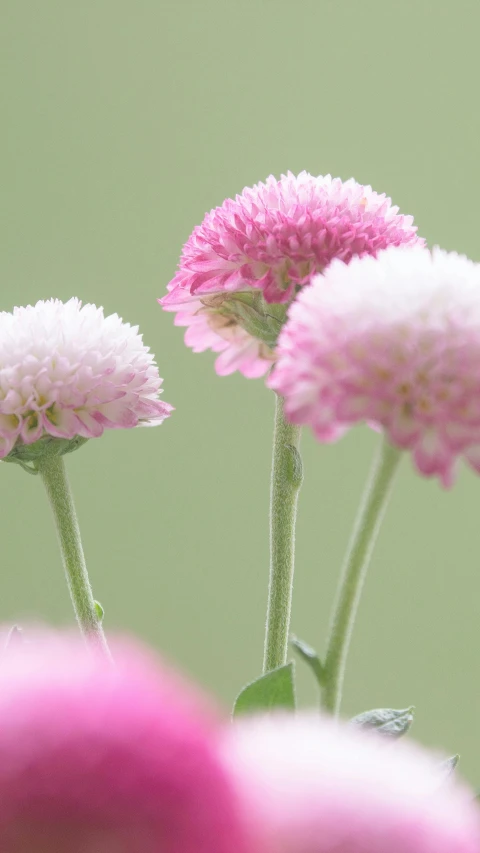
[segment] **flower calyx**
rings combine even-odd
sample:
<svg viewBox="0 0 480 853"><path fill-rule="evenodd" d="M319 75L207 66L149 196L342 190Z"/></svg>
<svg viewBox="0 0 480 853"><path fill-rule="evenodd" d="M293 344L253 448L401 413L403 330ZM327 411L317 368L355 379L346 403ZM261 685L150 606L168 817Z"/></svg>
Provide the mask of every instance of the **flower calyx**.
<svg viewBox="0 0 480 853"><path fill-rule="evenodd" d="M279 334L286 319L288 304L267 303L260 291L238 291L227 293L218 293L211 296L204 296L201 300L208 312L233 321L253 337L263 342L271 349L275 348Z"/></svg>

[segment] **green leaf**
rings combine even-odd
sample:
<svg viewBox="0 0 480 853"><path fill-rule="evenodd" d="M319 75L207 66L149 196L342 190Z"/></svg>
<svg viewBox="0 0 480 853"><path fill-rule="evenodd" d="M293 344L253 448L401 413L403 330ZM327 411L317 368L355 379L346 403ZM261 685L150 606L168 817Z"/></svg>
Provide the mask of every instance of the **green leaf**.
<svg viewBox="0 0 480 853"><path fill-rule="evenodd" d="M294 663L290 662L267 673L245 686L236 699L233 711L234 717L245 714L279 709L290 710L295 710L294 673Z"/></svg>
<svg viewBox="0 0 480 853"><path fill-rule="evenodd" d="M96 600L94 600L94 604L96 612L97 615L101 623L103 621L104 615L104 609L102 605Z"/></svg>
<svg viewBox="0 0 480 853"><path fill-rule="evenodd" d="M374 709L363 713L351 719L349 724L363 728L371 728L388 737L393 738L398 738L407 733L413 722L413 718L414 705L404 709L390 709L386 708Z"/></svg>
<svg viewBox="0 0 480 853"><path fill-rule="evenodd" d="M312 670L320 686L323 686L324 680L324 668L316 651L304 641L293 635L290 641L293 648Z"/></svg>
<svg viewBox="0 0 480 853"><path fill-rule="evenodd" d="M441 782L446 781L451 775L454 771L458 763L460 758L460 754L456 754L441 762L438 766L438 770L440 775Z"/></svg>

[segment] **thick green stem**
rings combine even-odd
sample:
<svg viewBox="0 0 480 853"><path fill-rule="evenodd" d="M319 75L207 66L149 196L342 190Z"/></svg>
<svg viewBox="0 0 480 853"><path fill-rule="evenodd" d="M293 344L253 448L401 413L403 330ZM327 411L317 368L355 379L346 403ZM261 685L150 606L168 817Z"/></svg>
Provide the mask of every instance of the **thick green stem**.
<svg viewBox="0 0 480 853"><path fill-rule="evenodd" d="M66 473L63 456L50 456L42 459L37 466L43 480L54 515L65 573L75 613L82 632L90 644L102 651L106 656L111 657L96 608L88 576L74 504Z"/></svg>
<svg viewBox="0 0 480 853"><path fill-rule="evenodd" d="M264 673L287 662L294 567L295 528L298 493L303 479L301 458L299 453L300 427L287 423L284 416L283 399L277 396L276 401L271 482L270 511L270 571L264 653Z"/></svg>
<svg viewBox="0 0 480 853"><path fill-rule="evenodd" d="M402 452L392 446L383 438L374 462L359 509L354 528L341 575L327 646L323 680L322 705L324 709L336 715L339 711L348 650L362 588L378 532L381 524L393 483L393 478Z"/></svg>

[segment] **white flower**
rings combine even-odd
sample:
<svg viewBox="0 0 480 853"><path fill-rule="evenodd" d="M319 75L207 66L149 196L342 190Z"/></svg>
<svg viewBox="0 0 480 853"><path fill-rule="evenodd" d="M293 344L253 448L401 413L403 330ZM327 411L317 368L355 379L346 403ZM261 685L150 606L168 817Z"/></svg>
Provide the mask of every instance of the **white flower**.
<svg viewBox="0 0 480 853"><path fill-rule="evenodd" d="M125 323L115 314L104 318L103 309L90 304L84 305L75 297L64 303L55 299L37 302L35 306L17 307L12 312L0 312L0 457L5 457L14 449L35 443L44 436L66 439L99 437L106 428L130 428L141 424L152 425L161 423L172 411L172 406L158 399L162 382L152 355L144 344L137 328Z"/></svg>

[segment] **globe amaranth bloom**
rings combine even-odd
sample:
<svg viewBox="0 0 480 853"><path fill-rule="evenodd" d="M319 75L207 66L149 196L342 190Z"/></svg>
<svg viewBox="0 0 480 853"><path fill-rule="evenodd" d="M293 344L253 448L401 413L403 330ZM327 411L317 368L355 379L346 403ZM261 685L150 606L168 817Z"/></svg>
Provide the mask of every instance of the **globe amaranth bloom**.
<svg viewBox="0 0 480 853"><path fill-rule="evenodd" d="M312 274L322 271L335 257L348 262L355 255L373 254L390 245L413 245L419 242L412 217L401 215L390 199L351 179L344 182L329 175L316 177L303 172L297 176L289 173L278 180L272 176L211 211L194 230L183 249L178 271L168 286L168 294L159 301L165 310L176 312L175 324L187 326L185 341L196 352L208 349L221 353L216 362L217 374L224 375L238 370L249 378L264 375L275 359L275 344L289 304L299 289L310 281Z"/></svg>
<svg viewBox="0 0 480 853"><path fill-rule="evenodd" d="M46 437L71 440L75 438L86 439L100 436L106 428L123 428L161 423L173 409L170 405L159 400L161 381L153 358L138 332L138 328L125 323L115 314L104 318L103 309L90 304L84 305L76 298L64 303L54 299L0 313L0 457L5 457L13 451L28 458L25 448Z"/></svg>
<svg viewBox="0 0 480 853"><path fill-rule="evenodd" d="M303 292L292 307L279 341L279 360L268 384L286 398L285 409L289 420L310 425L321 441L333 441L355 422L366 421L383 429L392 445L411 450L416 468L426 476L438 476L446 487L452 483L456 458L462 456L480 473L480 266L460 255L437 250L391 248L372 258L354 259L348 266L336 261Z"/></svg>
<svg viewBox="0 0 480 853"><path fill-rule="evenodd" d="M355 731L314 715L261 718L236 723L226 735L224 746L225 759L243 800L245 815L264 832L264 848L272 853L389 853L476 853L480 841L480 817L472 792L451 778L444 780L435 760L418 748L403 743L394 745L377 734Z"/></svg>
<svg viewBox="0 0 480 853"><path fill-rule="evenodd" d="M64 636L60 639L39 637L38 645L8 652L0 666L0 849L9 853L181 853L244 853L246 842L233 787L219 758L217 744L217 723L196 696L136 648L113 642L115 666L108 665L88 654L79 639Z"/></svg>

